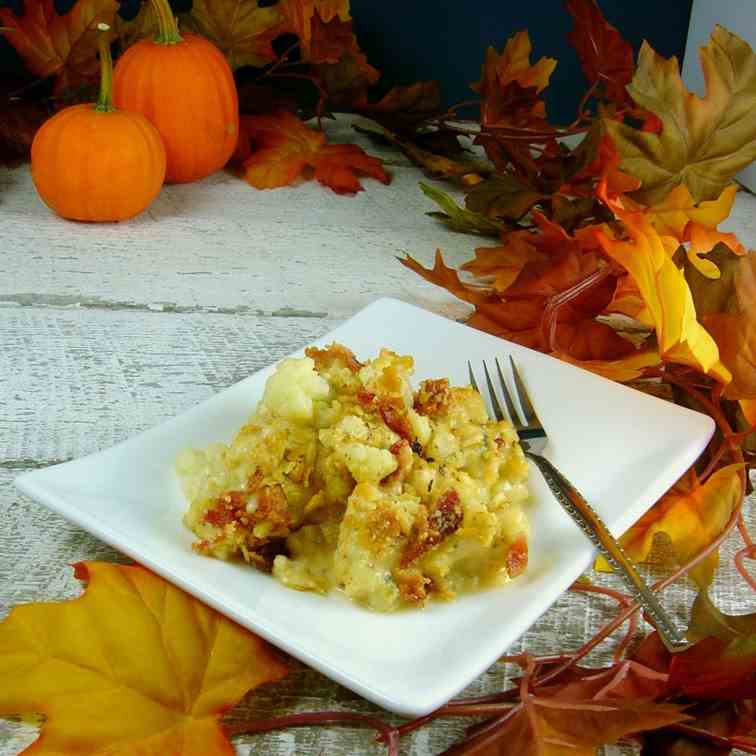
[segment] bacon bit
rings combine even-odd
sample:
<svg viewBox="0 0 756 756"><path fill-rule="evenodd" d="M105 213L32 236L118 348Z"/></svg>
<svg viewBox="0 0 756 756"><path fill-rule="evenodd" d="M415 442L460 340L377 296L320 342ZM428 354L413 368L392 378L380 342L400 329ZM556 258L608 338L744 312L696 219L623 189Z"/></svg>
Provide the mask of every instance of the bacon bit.
<svg viewBox="0 0 756 756"><path fill-rule="evenodd" d="M407 567L459 529L463 519L463 510L458 493L454 490L449 490L440 498L432 512L424 518L418 518L413 536L403 552L400 562L400 567Z"/></svg>
<svg viewBox="0 0 756 756"><path fill-rule="evenodd" d="M203 517L204 521L216 527L223 527L228 524L239 521L242 515L246 515L246 504L249 497L248 493L244 491L231 491L221 495L218 499L215 505L206 512Z"/></svg>
<svg viewBox="0 0 756 756"><path fill-rule="evenodd" d="M514 578L522 574L528 566L528 543L525 535L520 535L512 544L507 555L506 564L507 570L510 577Z"/></svg>
<svg viewBox="0 0 756 756"><path fill-rule="evenodd" d="M401 439L396 442L391 446L389 450L393 455L398 456L401 450L405 446L409 444L405 439Z"/></svg>
<svg viewBox="0 0 756 756"><path fill-rule="evenodd" d="M445 413L448 409L451 402L451 392L448 379L427 380L422 382L419 389L416 394L414 404L414 409L420 414L427 416L433 416Z"/></svg>
<svg viewBox="0 0 756 756"><path fill-rule="evenodd" d="M385 424L402 438L410 442L412 441L412 430L403 405L399 399L395 398L381 399L380 408L380 414Z"/></svg>
<svg viewBox="0 0 756 756"><path fill-rule="evenodd" d="M458 493L454 490L449 490L440 498L435 509L431 514L429 519L429 523L434 531L438 533L440 537L439 542L456 531L459 527L463 518L463 512Z"/></svg>
<svg viewBox="0 0 756 756"><path fill-rule="evenodd" d="M314 347L308 347L305 351L306 356L314 360L316 369L319 372L329 367L336 361L341 361L351 372L355 373L359 371L363 365L357 359L353 352L341 344L333 343L325 349L321 349Z"/></svg>
<svg viewBox="0 0 756 756"><path fill-rule="evenodd" d="M358 401L361 405L367 409L370 409L374 403L376 395L375 394L364 389L360 389L357 393L356 397Z"/></svg>

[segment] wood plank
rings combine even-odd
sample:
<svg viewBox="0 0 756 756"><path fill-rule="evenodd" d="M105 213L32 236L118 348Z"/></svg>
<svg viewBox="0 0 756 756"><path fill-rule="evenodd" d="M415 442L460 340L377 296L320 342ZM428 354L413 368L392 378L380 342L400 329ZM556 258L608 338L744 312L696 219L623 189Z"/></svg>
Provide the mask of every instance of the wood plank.
<svg viewBox="0 0 756 756"><path fill-rule="evenodd" d="M0 458L6 466L35 464L68 459L101 449L173 416L328 332L341 321L332 318L270 317L239 315L166 314L131 311L17 308L0 310L1 351L0 374L4 407L0 417Z"/></svg>
<svg viewBox="0 0 756 756"><path fill-rule="evenodd" d="M28 167L0 171L0 205L3 218L0 231L0 304L24 306L73 306L107 308L290 314L296 312L345 318L379 296L397 296L459 316L467 307L402 267L394 258L408 253L429 261L439 245L454 264L468 258L478 243L474 237L453 233L423 213L436 208L417 188L422 175L397 152L384 150L398 164L390 167L394 180L389 187L367 178L364 191L353 197L339 196L313 181L277 190L257 191L231 174L220 172L196 184L167 186L147 212L125 224L85 224L68 222L51 213L37 197ZM338 130L349 132L348 126L339 121ZM359 143L365 137L343 136Z"/></svg>

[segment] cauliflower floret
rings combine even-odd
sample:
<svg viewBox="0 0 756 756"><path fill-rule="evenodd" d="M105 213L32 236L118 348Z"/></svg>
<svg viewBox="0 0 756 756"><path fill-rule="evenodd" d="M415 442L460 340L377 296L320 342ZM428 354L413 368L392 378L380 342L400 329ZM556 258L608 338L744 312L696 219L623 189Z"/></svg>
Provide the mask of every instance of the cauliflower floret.
<svg viewBox="0 0 756 756"><path fill-rule="evenodd" d="M395 470L398 465L397 459L390 451L373 447L358 443L349 443L338 448L335 453L344 464L357 482L378 482Z"/></svg>
<svg viewBox="0 0 756 756"><path fill-rule="evenodd" d="M417 413L414 409L410 408L407 413L409 422L415 439L422 445L426 444L431 435L432 431L430 420L426 417Z"/></svg>
<svg viewBox="0 0 756 756"><path fill-rule="evenodd" d="M313 401L326 399L330 393L329 383L314 371L315 362L308 357L300 359L287 359L282 362L276 372L267 379L262 402L271 413L296 423L309 424L313 421Z"/></svg>

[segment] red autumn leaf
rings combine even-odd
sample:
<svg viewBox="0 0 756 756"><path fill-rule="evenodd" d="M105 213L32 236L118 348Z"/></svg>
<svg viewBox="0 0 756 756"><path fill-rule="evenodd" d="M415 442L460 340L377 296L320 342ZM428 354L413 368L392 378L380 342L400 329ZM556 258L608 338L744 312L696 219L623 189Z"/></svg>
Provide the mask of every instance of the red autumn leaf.
<svg viewBox="0 0 756 756"><path fill-rule="evenodd" d="M597 196L607 204L615 201L618 196L639 189L640 181L634 177L619 170L620 157L614 144L609 136L603 135L599 141L595 157L587 166L573 176L568 184L560 189L560 193L569 195L588 196ZM598 186L593 184L598 178Z"/></svg>
<svg viewBox="0 0 756 756"><path fill-rule="evenodd" d="M646 730L652 730L689 719L681 705L657 703L645 700L556 700L529 694L522 703L522 708L492 734L485 731L468 739L464 753L477 756L502 756L507 753L523 756L595 756L596 749L604 745L616 743L620 738Z"/></svg>
<svg viewBox="0 0 756 756"><path fill-rule="evenodd" d="M616 663L610 667L597 669L575 666L550 681L548 685L538 687L537 692L539 697L549 697L566 700L593 699L631 699L650 700L662 697L667 690L668 676L666 670L653 669L634 659L628 659Z"/></svg>
<svg viewBox="0 0 756 756"><path fill-rule="evenodd" d="M391 181L380 160L369 155L355 145L327 145L325 133L308 127L292 114L285 110L273 115L243 117L241 123L242 142L236 154L243 159L244 176L251 185L259 189L268 189L289 185L309 170L319 182L341 194L352 194L362 190L358 176L370 176L386 184ZM252 144L249 155L245 157L244 141Z"/></svg>
<svg viewBox="0 0 756 756"><path fill-rule="evenodd" d="M567 8L575 20L575 26L568 36L569 41L577 51L583 71L590 85L599 85L606 98L616 102L624 102L630 100L625 87L631 82L634 71L633 47L624 39L615 27L608 23L595 0L566 0Z"/></svg>
<svg viewBox="0 0 756 756"><path fill-rule="evenodd" d="M320 13L316 10L311 21L311 38L309 54L304 58L313 63L336 63L347 53L359 53L359 47L353 31L351 20L343 21L337 17L327 22L321 18Z"/></svg>
<svg viewBox="0 0 756 756"><path fill-rule="evenodd" d="M670 672L670 687L680 693L694 698L719 700L724 699L756 699L756 634L748 638L729 642L713 637L702 640L689 650L674 657Z"/></svg>
<svg viewBox="0 0 756 756"><path fill-rule="evenodd" d="M319 83L328 96L329 106L334 107L345 106L356 109L363 108L367 102L367 89L380 78L380 72L368 63L366 56L361 52L347 52L337 63L322 63L315 66Z"/></svg>
<svg viewBox="0 0 756 756"><path fill-rule="evenodd" d="M756 614L734 616L725 614L716 608L704 590L698 596L691 611L691 622L688 635L692 640L700 639L692 648L671 657L669 689L687 696L703 699L756 699Z"/></svg>

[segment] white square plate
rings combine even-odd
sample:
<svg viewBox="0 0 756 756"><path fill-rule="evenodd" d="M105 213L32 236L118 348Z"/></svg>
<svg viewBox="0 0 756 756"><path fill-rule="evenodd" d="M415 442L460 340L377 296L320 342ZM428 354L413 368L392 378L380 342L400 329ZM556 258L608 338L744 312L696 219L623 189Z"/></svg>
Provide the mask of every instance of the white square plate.
<svg viewBox="0 0 756 756"><path fill-rule="evenodd" d="M586 539L553 499L537 471L531 468L530 563L526 573L509 585L426 608L385 615L369 612L336 595L326 597L294 591L248 566L201 557L191 550L192 535L180 523L185 504L174 470L174 458L183 449L231 439L261 398L265 380L275 370L272 365L177 417L103 452L20 476L16 485L23 491L324 674L385 708L410 717L425 714L446 702L490 666L556 600L590 563L594 552ZM383 345L416 358L416 380L447 376L457 385L467 384L466 365L509 353L516 358L550 438L549 456L594 505L616 535L625 530L693 463L713 434L713 422L707 417L630 389L544 355L501 340L395 300L385 299L375 302L317 343L342 342L361 358L372 358Z"/></svg>

